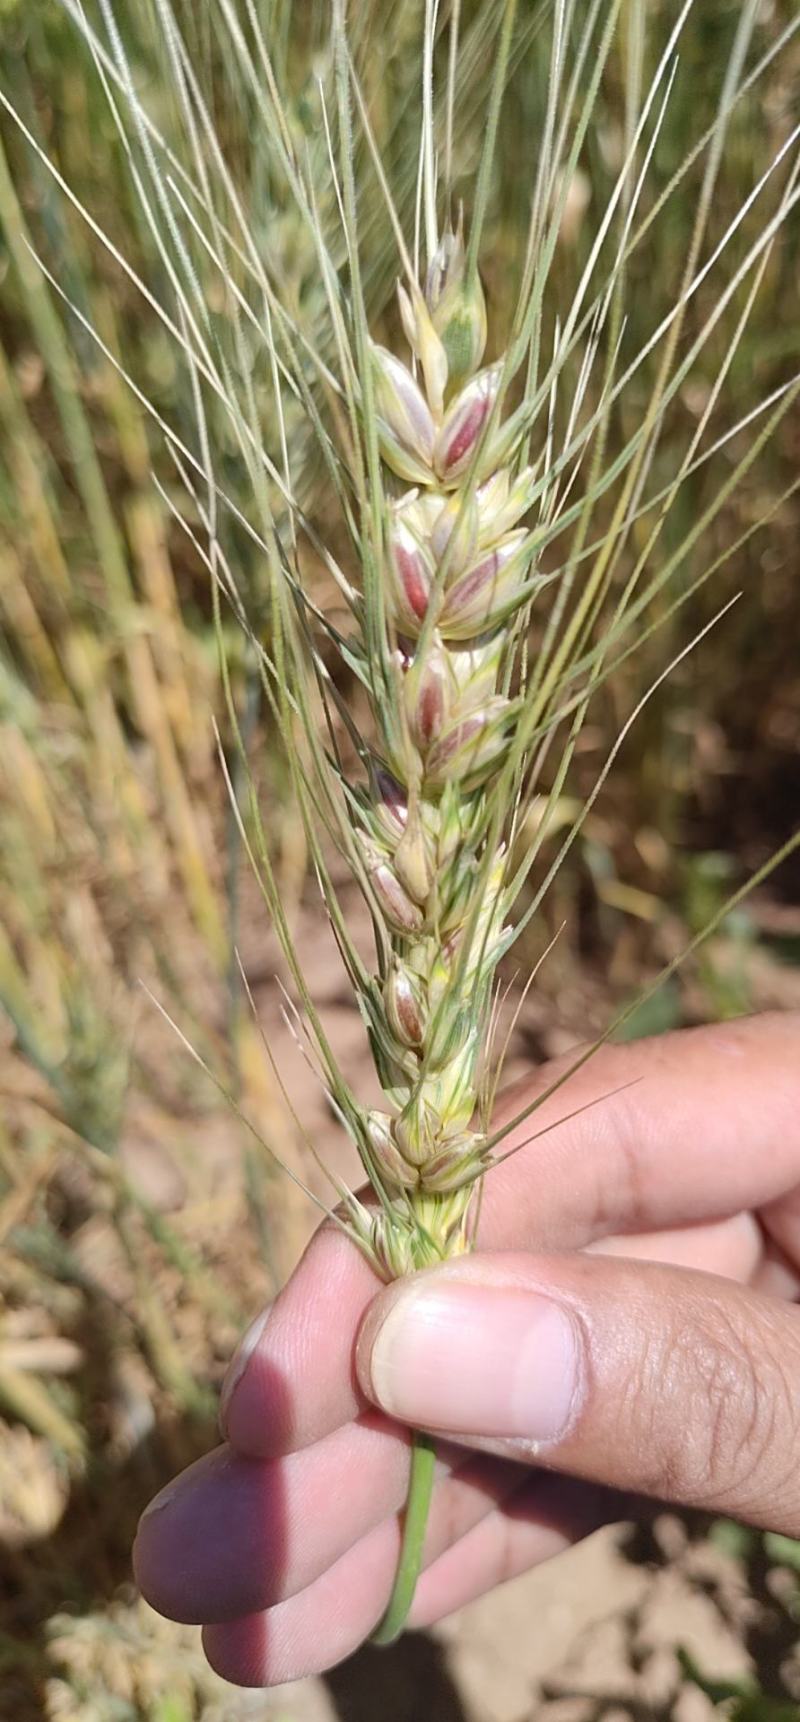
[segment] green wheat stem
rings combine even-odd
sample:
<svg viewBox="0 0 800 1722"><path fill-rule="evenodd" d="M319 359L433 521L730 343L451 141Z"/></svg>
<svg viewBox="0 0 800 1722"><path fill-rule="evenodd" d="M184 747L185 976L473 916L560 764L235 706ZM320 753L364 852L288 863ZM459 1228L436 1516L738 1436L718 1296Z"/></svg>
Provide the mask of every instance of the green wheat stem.
<svg viewBox="0 0 800 1722"><path fill-rule="evenodd" d="M410 1479L404 1514L401 1549L390 1599L381 1621L372 1636L372 1642L379 1646L390 1646L401 1636L412 1604L422 1564L422 1558L435 1472L435 1448L431 1437L415 1432L412 1443Z"/></svg>

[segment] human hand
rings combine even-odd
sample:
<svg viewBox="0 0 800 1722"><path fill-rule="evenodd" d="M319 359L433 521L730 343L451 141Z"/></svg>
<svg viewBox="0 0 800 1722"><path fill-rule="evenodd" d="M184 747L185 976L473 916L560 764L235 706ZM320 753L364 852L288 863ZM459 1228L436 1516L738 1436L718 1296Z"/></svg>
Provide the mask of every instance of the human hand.
<svg viewBox="0 0 800 1722"><path fill-rule="evenodd" d="M222 1397L227 1443L194 1465L158 1496L141 1522L134 1559L141 1588L157 1609L178 1620L205 1623L204 1644L211 1664L237 1685L270 1685L327 1668L353 1651L379 1621L393 1582L408 1469L408 1424L441 1436L425 1560L409 1623L421 1628L598 1527L647 1510L641 1496L701 1507L800 1537L800 1315L793 1305L800 1291L800 1014L787 1012L601 1050L503 1146L554 1126L487 1175L476 1254L382 1289L359 1252L330 1225L322 1228L272 1310L254 1323L231 1364ZM505 1115L513 1115L569 1061L558 1061L514 1095Z"/></svg>

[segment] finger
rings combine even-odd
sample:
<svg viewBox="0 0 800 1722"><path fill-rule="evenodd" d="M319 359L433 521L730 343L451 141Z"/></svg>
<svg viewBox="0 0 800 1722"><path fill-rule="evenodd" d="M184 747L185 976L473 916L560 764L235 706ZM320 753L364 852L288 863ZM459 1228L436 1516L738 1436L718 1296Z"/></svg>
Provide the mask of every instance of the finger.
<svg viewBox="0 0 800 1722"><path fill-rule="evenodd" d="M226 1679L244 1686L274 1685L326 1670L352 1653L374 1629L386 1608L394 1576L401 1539L397 1520L381 1524L307 1589L272 1609L205 1628L203 1644L212 1667ZM512 1502L515 1525L524 1521L525 1531L511 1530L518 1556L529 1567L549 1558L618 1513L615 1497L561 1480L532 1479L524 1485L524 1498L508 1479L516 1467L504 1467L503 1485ZM425 1547L433 1576L446 1549L452 1549L453 1608L459 1593L456 1575L459 1550L471 1547L470 1507L458 1497L462 1482L454 1480L435 1503ZM471 1502L479 1508L477 1523L497 1523L485 1546L490 1561L497 1557L505 1523L506 1501L486 1513L484 1501ZM446 1613L448 1593L441 1570L429 1589L425 1572L418 1590L424 1611L426 1596L441 1603ZM490 1563L483 1574L483 1588L490 1588L495 1581ZM470 1574L478 1584L477 1550L470 1558ZM415 1605L413 1624L422 1624Z"/></svg>
<svg viewBox="0 0 800 1722"><path fill-rule="evenodd" d="M289 1453L316 1442L359 1414L365 1403L354 1372L354 1343L360 1323L381 1283L360 1252L340 1230L324 1225L312 1240L297 1270L272 1306L258 1317L234 1356L223 1387L220 1410L225 1437L242 1453L265 1457Z"/></svg>
<svg viewBox="0 0 800 1722"><path fill-rule="evenodd" d="M141 1519L133 1555L137 1581L148 1600L162 1615L191 1624L239 1616L265 1607L306 1587L353 1543L402 1506L408 1481L408 1438L380 1417L344 1427L310 1450L279 1460L253 1461L223 1446L199 1460L157 1496Z"/></svg>
<svg viewBox="0 0 800 1722"><path fill-rule="evenodd" d="M235 1686L265 1688L293 1681L327 1670L349 1656L375 1628L389 1598L391 1564L399 1552L399 1532L388 1523L377 1528L304 1591L271 1610L255 1612L238 1619L204 1626L202 1637L205 1654L213 1670Z"/></svg>
<svg viewBox="0 0 800 1722"><path fill-rule="evenodd" d="M277 1461L253 1461L222 1447L194 1464L156 1498L141 1520L134 1552L136 1579L150 1603L168 1617L189 1623L220 1621L263 1609L307 1587L348 1549L403 1506L408 1484L408 1436L375 1413L371 1417L337 1432L312 1450ZM432 1525L448 1524L455 1536L518 1484L518 1468L498 1459L479 1459L446 1443L438 1456L432 1513Z"/></svg>
<svg viewBox="0 0 800 1722"><path fill-rule="evenodd" d="M327 1436L334 1428L362 1414L367 1403L355 1372L355 1336L380 1284L365 1260L339 1232L324 1228L311 1242L307 1260L273 1307L262 1311L241 1342L227 1375L220 1408L225 1433L241 1452L262 1457L293 1451ZM593 1250L705 1269L744 1281L752 1279L762 1251L761 1233L752 1215L740 1214L729 1220L673 1231L601 1239L589 1247ZM314 1395L302 1392L302 1383L314 1381ZM336 1311L336 1322L329 1320L332 1306ZM281 1374L276 1360L283 1358Z"/></svg>
<svg viewBox="0 0 800 1722"><path fill-rule="evenodd" d="M797 1303L800 1299L800 1255L790 1258L765 1228L761 1258L751 1281L754 1288L769 1295Z"/></svg>
<svg viewBox="0 0 800 1722"><path fill-rule="evenodd" d="M742 1213L725 1220L669 1230L600 1239L588 1246L590 1253L619 1256L640 1261L650 1261L709 1272L744 1283L752 1283L761 1266L764 1253L764 1241L760 1227L752 1214Z"/></svg>
<svg viewBox="0 0 800 1722"><path fill-rule="evenodd" d="M525 1459L541 1458L549 1467L605 1484L719 1512L796 1536L800 1531L800 1474L796 1463L800 1429L800 1314L796 1307L707 1274L590 1255L543 1258L497 1254L464 1258L387 1289L369 1310L357 1351L364 1390L388 1413L413 1425Z"/></svg>
<svg viewBox="0 0 800 1722"><path fill-rule="evenodd" d="M605 1236L667 1229L712 1221L760 1207L800 1182L800 1012L773 1013L618 1046L606 1046L508 1137L504 1150L536 1133L538 1138L486 1177L479 1242L484 1247L576 1249ZM567 1060L538 1074L534 1086L504 1100L504 1110L518 1111L532 1092L548 1086ZM558 1119L581 1106L588 1109L559 1125Z"/></svg>
<svg viewBox="0 0 800 1722"><path fill-rule="evenodd" d="M797 1183L800 1164L800 1016L773 1013L712 1028L687 1031L653 1040L603 1048L508 1139L506 1149L532 1132L547 1132L486 1176L478 1242L485 1248L577 1249L603 1236L706 1223L757 1206ZM323 1228L251 1342L248 1356L235 1358L225 1396L226 1433L240 1451L263 1456L290 1451L316 1441L357 1414L364 1404L351 1366L354 1337L379 1283L364 1260L340 1233ZM566 1066L564 1061L544 1067L524 1093L542 1092ZM524 1103L520 1091L505 1104L513 1112ZM566 1123L557 1121L580 1107L588 1108Z"/></svg>
<svg viewBox="0 0 800 1722"><path fill-rule="evenodd" d="M796 1185L777 1200L762 1206L759 1217L768 1238L778 1256L797 1280L800 1275L800 1178Z"/></svg>
<svg viewBox="0 0 800 1722"><path fill-rule="evenodd" d="M420 1575L408 1623L411 1629L425 1629L469 1603L563 1551L567 1543L583 1539L602 1525L618 1523L634 1516L639 1524L658 1508L619 1492L567 1478L556 1481L544 1472L538 1472L503 1504L458 1540Z"/></svg>

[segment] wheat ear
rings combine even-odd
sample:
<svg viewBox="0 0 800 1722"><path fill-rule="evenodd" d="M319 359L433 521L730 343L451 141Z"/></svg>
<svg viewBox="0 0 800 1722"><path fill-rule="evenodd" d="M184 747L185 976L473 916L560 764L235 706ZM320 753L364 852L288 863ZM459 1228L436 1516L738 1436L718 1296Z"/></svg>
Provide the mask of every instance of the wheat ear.
<svg viewBox="0 0 800 1722"><path fill-rule="evenodd" d="M377 1212L368 1216L365 1243L382 1271L393 1278L461 1252L467 1247L472 1194L488 1160L485 1127L475 1127L479 1080L504 921L505 852L501 844L489 855L495 808L486 788L507 752L516 705L506 690L511 649L537 584L534 535L517 524L532 502L533 469L514 472L513 447L492 422L502 366L480 369L486 338L485 308L478 274L468 277L462 236L449 231L433 255L424 288L399 289L402 318L421 381L384 348L372 348L380 453L392 473L413 485L389 505L386 538L388 629L395 642L381 699L373 700L375 747L368 794L362 798L360 841L366 869L389 935L369 998L371 1042L382 1087L393 1109L365 1114L365 1157L385 1197ZM416 1582L435 1462L432 1443L415 1438L401 1562L389 1608L376 1637L389 1643L402 1628Z"/></svg>
<svg viewBox="0 0 800 1722"><path fill-rule="evenodd" d="M486 789L506 755L517 706L507 691L509 656L536 585L534 534L517 524L530 507L534 471L514 471L513 450L502 428L490 428L502 367L480 368L487 333L483 296L477 276L468 282L462 238L449 232L434 255L424 290L399 288L403 321L422 381L386 349L372 348L380 453L391 472L414 485L388 504L386 566L387 624L395 645L386 657L387 678L372 706L375 737L368 792L359 801L361 851L386 930L378 974L368 998L370 1037L381 1083L393 1109L365 1114L365 1152L389 1201L370 1222L369 1245L384 1272L392 1277L432 1263L466 1248L470 1194L486 1163L486 1132L474 1127L481 1058L492 1000L492 982L503 934L505 854L502 843L488 856L495 804Z"/></svg>

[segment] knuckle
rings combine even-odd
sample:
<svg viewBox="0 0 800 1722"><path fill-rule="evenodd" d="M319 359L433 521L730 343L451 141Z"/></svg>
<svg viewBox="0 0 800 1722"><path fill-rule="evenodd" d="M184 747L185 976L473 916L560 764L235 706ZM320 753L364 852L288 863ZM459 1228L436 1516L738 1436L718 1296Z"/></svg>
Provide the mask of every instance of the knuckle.
<svg viewBox="0 0 800 1722"><path fill-rule="evenodd" d="M629 1389L647 1409L641 1434L649 1492L689 1503L758 1517L779 1501L792 1521L800 1514L796 1473L797 1442L800 1437L800 1354L797 1345L787 1349L783 1322L776 1333L768 1320L753 1326L724 1300L704 1296L701 1306L660 1344L644 1348L642 1378Z"/></svg>
<svg viewBox="0 0 800 1722"><path fill-rule="evenodd" d="M623 1091L614 1095L612 1111L594 1127L606 1131L608 1154L612 1168L611 1175L602 1156L598 1156L598 1173L590 1213L589 1236L596 1237L607 1235L624 1219L626 1229L635 1230L642 1223L646 1209L646 1176L640 1147L643 1125L640 1106L636 1097Z"/></svg>

